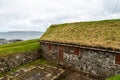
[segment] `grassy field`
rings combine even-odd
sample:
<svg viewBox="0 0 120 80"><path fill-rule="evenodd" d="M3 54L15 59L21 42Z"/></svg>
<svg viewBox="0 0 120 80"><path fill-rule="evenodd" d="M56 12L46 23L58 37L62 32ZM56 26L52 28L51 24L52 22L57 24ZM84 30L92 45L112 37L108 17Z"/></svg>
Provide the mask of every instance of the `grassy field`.
<svg viewBox="0 0 120 80"><path fill-rule="evenodd" d="M66 43L76 44L83 45L87 46L96 47L110 48L114 50L115 49L119 49L120 51L120 20L106 20L102 21L98 21L90 22L85 22L69 23L57 25L53 25L49 27L51 28L48 28L48 29L41 38L40 40L43 40L52 41Z"/></svg>
<svg viewBox="0 0 120 80"><path fill-rule="evenodd" d="M118 75L117 75L107 79L105 80L120 80L120 74Z"/></svg>
<svg viewBox="0 0 120 80"><path fill-rule="evenodd" d="M40 46L38 40L39 39L34 39L32 40L24 41L13 43L8 44L0 45L0 57L1 57L13 54L24 52L28 52L36 50L40 48Z"/></svg>

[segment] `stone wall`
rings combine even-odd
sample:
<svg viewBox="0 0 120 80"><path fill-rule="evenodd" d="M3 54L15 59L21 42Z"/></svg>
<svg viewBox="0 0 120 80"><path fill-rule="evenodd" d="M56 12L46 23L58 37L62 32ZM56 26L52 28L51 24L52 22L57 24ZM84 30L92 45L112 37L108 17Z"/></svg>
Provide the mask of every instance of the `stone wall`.
<svg viewBox="0 0 120 80"><path fill-rule="evenodd" d="M31 61L38 59L40 56L40 55L39 51L32 51L34 52L30 52L18 53L16 54L3 57L0 57L0 74L5 73L3 72L9 71L9 70L19 66L22 64L24 64Z"/></svg>
<svg viewBox="0 0 120 80"><path fill-rule="evenodd" d="M77 46L76 47L72 45L66 44L67 45L63 44L65 45L58 43L60 44L54 43L56 44L52 43L48 42L49 43L45 42L41 42L42 52L43 50L43 56L48 60L53 62L57 64L59 64L65 67L69 67L77 71L82 72L88 74L92 76L105 78L108 77L112 76L116 74L120 73L120 65L116 64L115 63L115 56L116 54L108 52L96 50L89 49L83 48L81 48Z"/></svg>

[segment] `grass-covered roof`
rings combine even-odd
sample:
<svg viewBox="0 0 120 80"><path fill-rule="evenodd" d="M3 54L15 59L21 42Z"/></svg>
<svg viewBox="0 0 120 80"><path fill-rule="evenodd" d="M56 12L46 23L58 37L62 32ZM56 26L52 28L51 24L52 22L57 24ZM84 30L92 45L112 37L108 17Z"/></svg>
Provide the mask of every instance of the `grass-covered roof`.
<svg viewBox="0 0 120 80"><path fill-rule="evenodd" d="M105 21L101 21L87 22L82 22L70 23L55 25L50 26L40 39L41 40L51 41L58 42L74 44L89 46L94 47L101 47L106 48L119 49L120 51L120 20L103 20Z"/></svg>

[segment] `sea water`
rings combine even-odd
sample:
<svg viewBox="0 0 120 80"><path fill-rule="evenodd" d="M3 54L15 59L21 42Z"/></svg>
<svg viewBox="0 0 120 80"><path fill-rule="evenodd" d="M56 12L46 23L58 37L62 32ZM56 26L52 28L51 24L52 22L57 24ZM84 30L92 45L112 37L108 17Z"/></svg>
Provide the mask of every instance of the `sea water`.
<svg viewBox="0 0 120 80"><path fill-rule="evenodd" d="M40 38L43 33L42 32L32 31L13 31L11 32L0 32L0 39L5 39L9 40L14 39L20 39L24 40L35 39Z"/></svg>

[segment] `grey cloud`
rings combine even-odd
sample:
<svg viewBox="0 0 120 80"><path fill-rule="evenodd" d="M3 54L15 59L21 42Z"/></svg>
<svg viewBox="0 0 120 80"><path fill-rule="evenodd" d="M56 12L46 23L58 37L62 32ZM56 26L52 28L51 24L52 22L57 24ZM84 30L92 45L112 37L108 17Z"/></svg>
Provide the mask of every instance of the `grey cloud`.
<svg viewBox="0 0 120 80"><path fill-rule="evenodd" d="M0 31L2 31L6 29L7 31L12 30L37 30L44 31L50 26L48 25L55 24L70 22L87 21L97 20L106 19L110 18L111 15L116 2L116 0L0 0ZM120 16L120 4L117 8L116 12L114 14L117 18L119 14Z"/></svg>

